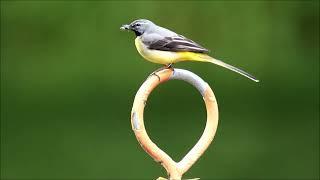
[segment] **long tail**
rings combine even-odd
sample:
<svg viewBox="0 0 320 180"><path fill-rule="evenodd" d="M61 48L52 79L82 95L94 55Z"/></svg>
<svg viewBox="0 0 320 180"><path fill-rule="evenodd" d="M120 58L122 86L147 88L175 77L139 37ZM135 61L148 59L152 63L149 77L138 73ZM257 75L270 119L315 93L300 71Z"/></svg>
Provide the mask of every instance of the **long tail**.
<svg viewBox="0 0 320 180"><path fill-rule="evenodd" d="M205 62L208 62L221 66L230 70L238 73L256 82L259 82L259 80L252 75L238 68L224 62L220 60L216 59L213 58L208 55L204 54L197 53L197 58L194 58L193 60Z"/></svg>

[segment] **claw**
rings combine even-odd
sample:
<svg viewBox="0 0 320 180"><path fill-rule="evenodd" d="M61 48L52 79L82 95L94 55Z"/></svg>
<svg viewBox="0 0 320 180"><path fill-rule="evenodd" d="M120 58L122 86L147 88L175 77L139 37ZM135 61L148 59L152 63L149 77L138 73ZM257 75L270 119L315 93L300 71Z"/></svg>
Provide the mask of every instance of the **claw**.
<svg viewBox="0 0 320 180"><path fill-rule="evenodd" d="M156 72L152 72L149 76L149 77L154 75L155 77L156 75L159 81L161 80L159 75L155 73L159 71L154 71Z"/></svg>
<svg viewBox="0 0 320 180"><path fill-rule="evenodd" d="M149 77L154 75L157 76L158 80L160 81L161 80L160 76L156 74L156 73L165 69L172 69L170 70L174 71L174 69L172 65L173 65L173 63L169 63L171 64L168 64L160 68L159 68L150 74Z"/></svg>

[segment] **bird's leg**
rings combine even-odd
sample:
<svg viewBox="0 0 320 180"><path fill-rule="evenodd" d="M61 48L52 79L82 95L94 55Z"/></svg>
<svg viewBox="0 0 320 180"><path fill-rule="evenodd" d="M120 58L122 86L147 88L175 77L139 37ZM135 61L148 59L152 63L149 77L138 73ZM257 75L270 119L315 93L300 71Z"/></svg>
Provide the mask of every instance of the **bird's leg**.
<svg viewBox="0 0 320 180"><path fill-rule="evenodd" d="M169 63L171 64L166 65L166 68L172 70L174 73L173 63Z"/></svg>
<svg viewBox="0 0 320 180"><path fill-rule="evenodd" d="M173 69L173 63L169 63L171 64L167 64L166 67L166 68L174 70Z"/></svg>

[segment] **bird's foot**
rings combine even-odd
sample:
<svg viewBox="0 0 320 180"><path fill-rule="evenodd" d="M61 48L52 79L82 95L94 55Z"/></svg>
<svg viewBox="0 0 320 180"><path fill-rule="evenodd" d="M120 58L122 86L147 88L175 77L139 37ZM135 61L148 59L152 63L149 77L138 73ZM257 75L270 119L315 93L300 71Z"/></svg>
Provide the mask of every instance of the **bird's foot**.
<svg viewBox="0 0 320 180"><path fill-rule="evenodd" d="M159 68L150 74L149 77L154 75L155 77L156 75L159 81L161 80L159 75L156 73L165 69L172 69L170 70L174 71L174 69L172 65L173 65L173 63L169 63L171 64L168 64L160 68Z"/></svg>
<svg viewBox="0 0 320 180"><path fill-rule="evenodd" d="M156 75L159 81L161 80L160 77L156 72L157 72L159 71L155 71L153 72L148 76L150 77L154 75L155 77Z"/></svg>

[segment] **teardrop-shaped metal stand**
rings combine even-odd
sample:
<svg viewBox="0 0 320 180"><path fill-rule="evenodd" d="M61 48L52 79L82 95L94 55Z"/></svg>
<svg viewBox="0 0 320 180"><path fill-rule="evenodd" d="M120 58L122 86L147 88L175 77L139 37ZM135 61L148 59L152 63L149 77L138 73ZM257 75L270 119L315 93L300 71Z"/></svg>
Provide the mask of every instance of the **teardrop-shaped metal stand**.
<svg viewBox="0 0 320 180"><path fill-rule="evenodd" d="M181 69L164 69L154 73L148 77L146 81L142 84L135 97L131 114L131 120L132 128L138 141L142 147L153 159L161 164L167 171L169 180L181 180L183 174L195 163L208 147L212 141L216 132L218 121L218 108L215 96L209 85L198 76L195 74L189 71ZM207 114L207 122L203 134L194 146L184 157L180 162L173 161L171 157L158 147L149 137L145 128L143 115L146 102L149 95L156 86L162 83L173 79L182 80L194 86L202 95L206 106Z"/></svg>

